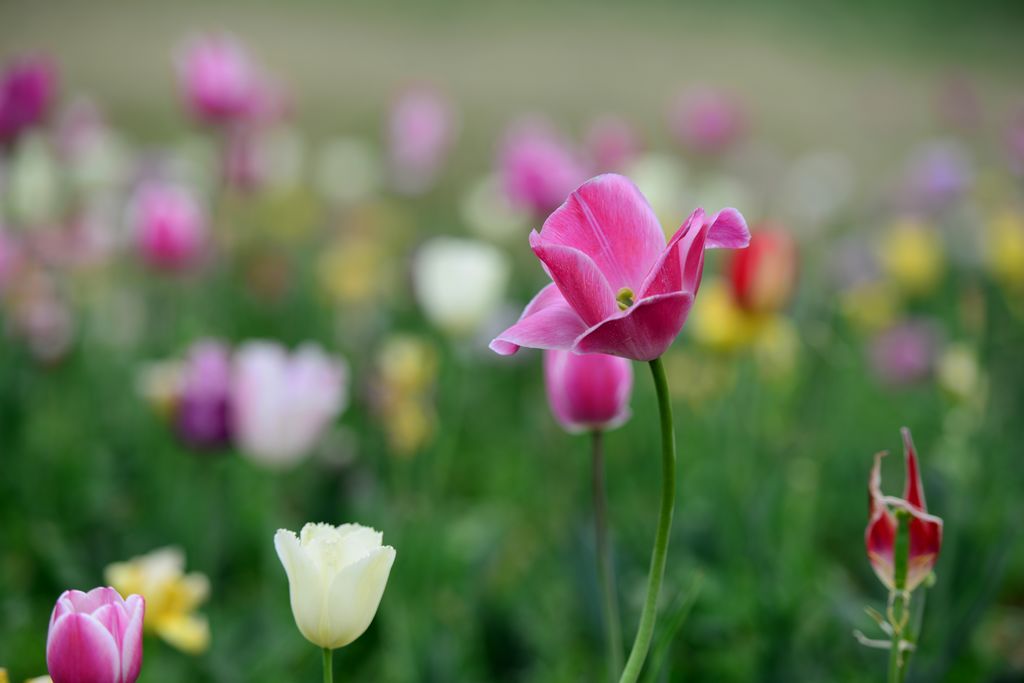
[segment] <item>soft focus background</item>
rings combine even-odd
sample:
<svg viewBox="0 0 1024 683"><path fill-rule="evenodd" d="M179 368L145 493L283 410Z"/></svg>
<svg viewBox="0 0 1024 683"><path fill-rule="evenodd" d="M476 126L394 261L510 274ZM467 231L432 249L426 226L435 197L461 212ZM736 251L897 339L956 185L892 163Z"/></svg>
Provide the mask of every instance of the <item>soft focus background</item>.
<svg viewBox="0 0 1024 683"><path fill-rule="evenodd" d="M680 454L679 501L658 635L670 635L649 668L655 681L880 681L887 654L858 646L852 631L873 632L863 607L883 609L886 594L865 558L866 484L873 453L900 450L899 427L914 430L931 511L945 519L945 537L909 681L1012 681L1024 679L1024 461L1024 345L1024 20L1019 3L860 3L856 14L842 3L629 4L519 2L500 9L473 3L213 3L7 2L0 6L0 57L4 66L40 59L42 111L23 127L0 127L0 659L16 682L45 673L46 620L60 591L120 580L148 586L152 634L146 642L142 682L317 680L320 658L295 628L272 534L311 521L356 521L380 529L399 554L378 615L366 635L336 656L340 681L595 681L604 677L599 596L592 560L588 439L563 433L548 410L537 351L501 359L486 348L546 279L526 238L582 179L616 169L638 182L670 235L695 206L737 206L768 245L752 266L713 254L691 319L666 359L675 401ZM655 403L647 370L639 364L630 422L606 438L610 506L626 633L631 641L644 589L659 476ZM240 83L253 86L243 112L215 101ZM900 494L902 459L889 457L882 476L886 492ZM241 405L273 434L236 424ZM231 48L191 63L206 40ZM170 546L149 563L112 566Z"/></svg>

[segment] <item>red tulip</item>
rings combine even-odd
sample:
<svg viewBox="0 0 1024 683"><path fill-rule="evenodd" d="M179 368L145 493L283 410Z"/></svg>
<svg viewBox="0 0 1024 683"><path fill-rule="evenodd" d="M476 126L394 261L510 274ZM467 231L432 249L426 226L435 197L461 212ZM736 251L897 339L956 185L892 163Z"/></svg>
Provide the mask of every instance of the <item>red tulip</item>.
<svg viewBox="0 0 1024 683"><path fill-rule="evenodd" d="M798 271L798 250L796 242L790 234L780 228L770 225L752 233L748 249L733 252L727 270L734 299L741 308L756 313L780 311L790 302L795 289Z"/></svg>
<svg viewBox="0 0 1024 683"><path fill-rule="evenodd" d="M569 432L611 429L621 425L629 416L628 404L632 389L633 375L631 362L627 359L600 354L579 355L563 350L547 350L544 355L545 382L550 406L557 420Z"/></svg>
<svg viewBox="0 0 1024 683"><path fill-rule="evenodd" d="M865 534L867 554L875 572L884 585L891 590L896 589L894 573L895 566L894 549L899 524L893 511L902 511L909 515L909 552L904 590L913 591L931 572L937 560L941 545L943 522L939 517L928 514L916 454L909 429L904 427L901 431L904 443L906 466L906 482L903 497L883 496L881 489L880 463L886 452L876 454L869 482L869 521Z"/></svg>

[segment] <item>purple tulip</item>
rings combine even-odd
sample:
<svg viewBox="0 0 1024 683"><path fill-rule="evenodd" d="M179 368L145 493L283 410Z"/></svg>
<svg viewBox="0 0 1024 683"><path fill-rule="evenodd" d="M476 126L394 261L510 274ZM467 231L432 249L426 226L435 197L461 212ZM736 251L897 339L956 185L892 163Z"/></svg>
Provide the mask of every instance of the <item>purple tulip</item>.
<svg viewBox="0 0 1024 683"><path fill-rule="evenodd" d="M417 194L423 192L431 185L455 138L456 126L456 116L449 102L438 92L428 87L421 86L405 91L395 102L390 113L388 129L389 139L389 155L397 189L406 194Z"/></svg>
<svg viewBox="0 0 1024 683"><path fill-rule="evenodd" d="M50 622L46 650L48 671L54 683L134 683L139 676L143 652L142 634L145 605L142 596L132 594L125 601L113 588L101 587L86 593L75 590L65 591L57 601Z"/></svg>
<svg viewBox="0 0 1024 683"><path fill-rule="evenodd" d="M225 447L230 441L230 409L231 363L230 352L223 344L213 341L201 341L191 348L183 370L182 385L176 416L176 425L179 436L187 445L201 449Z"/></svg>
<svg viewBox="0 0 1024 683"><path fill-rule="evenodd" d="M578 355L565 350L549 350L544 353L545 381L549 402L554 415L563 428L572 433L587 431L612 429L624 423L629 417L629 402L633 381L632 363L627 359L601 354Z"/></svg>
<svg viewBox="0 0 1024 683"><path fill-rule="evenodd" d="M588 173L575 152L546 121L539 119L528 119L513 125L506 134L499 155L499 169L503 189L508 200L514 207L542 216L556 208L572 190L584 180Z"/></svg>
<svg viewBox="0 0 1024 683"><path fill-rule="evenodd" d="M10 144L25 130L39 123L47 114L55 98L57 83L56 71L53 65L47 58L38 56L28 56L19 59L10 65L4 73L0 85L0 145Z"/></svg>
<svg viewBox="0 0 1024 683"><path fill-rule="evenodd" d="M973 172L970 161L965 150L955 142L947 141L939 141L922 146L912 156L909 162L907 174L908 197L914 205L926 208L939 208L955 201L965 194L973 181Z"/></svg>
<svg viewBox="0 0 1024 683"><path fill-rule="evenodd" d="M686 320L700 284L706 248L745 248L751 237L742 214L730 207L708 216L698 207L666 245L664 233L650 205L633 183L623 176L607 173L584 183L546 220L540 233L530 234L530 245L553 281L528 304L519 321L491 342L490 348L501 355L512 355L520 347L571 350L577 353L600 353L647 361L659 358L675 339Z"/></svg>

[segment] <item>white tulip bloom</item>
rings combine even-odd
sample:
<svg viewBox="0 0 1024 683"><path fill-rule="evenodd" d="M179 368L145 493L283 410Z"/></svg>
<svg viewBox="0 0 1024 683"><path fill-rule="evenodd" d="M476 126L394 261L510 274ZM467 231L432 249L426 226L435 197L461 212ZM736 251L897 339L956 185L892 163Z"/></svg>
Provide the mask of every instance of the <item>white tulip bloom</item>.
<svg viewBox="0 0 1024 683"><path fill-rule="evenodd" d="M274 541L278 555L286 571L289 583L291 606L296 623L303 636L312 643L323 648L334 649L348 645L365 632L375 615L384 591L395 556L394 548L382 545L382 532L356 524L344 524L337 527L322 523L307 523L298 535L288 530L277 530Z"/></svg>
<svg viewBox="0 0 1024 683"><path fill-rule="evenodd" d="M424 244L417 253L413 267L413 282L417 300L426 317L435 325L452 335L465 336L473 333L501 304L504 298L511 268L507 256L500 250L488 244L469 239L437 237Z"/></svg>

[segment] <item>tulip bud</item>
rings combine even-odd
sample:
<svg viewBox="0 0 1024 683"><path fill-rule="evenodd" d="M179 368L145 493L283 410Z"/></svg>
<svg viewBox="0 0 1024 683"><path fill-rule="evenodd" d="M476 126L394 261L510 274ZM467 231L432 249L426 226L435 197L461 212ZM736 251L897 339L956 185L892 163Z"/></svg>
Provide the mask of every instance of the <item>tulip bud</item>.
<svg viewBox="0 0 1024 683"><path fill-rule="evenodd" d="M143 185L137 190L129 210L129 218L141 257L150 265L161 270L176 271L185 269L199 261L207 246L207 231L206 216L196 199L185 188L161 183L150 182Z"/></svg>
<svg viewBox="0 0 1024 683"><path fill-rule="evenodd" d="M941 545L943 522L939 517L928 514L916 454L909 429L901 429L905 449L906 481L903 497L882 496L880 463L886 452L876 454L869 481L869 521L865 534L867 554L875 573L885 586L891 590L900 588L909 592L913 590L929 576L937 560ZM902 587L896 586L895 568L898 563L894 555L898 525L894 510L900 510L909 515L909 549L907 558L905 583Z"/></svg>
<svg viewBox="0 0 1024 683"><path fill-rule="evenodd" d="M256 68L242 44L231 35L209 35L193 39L185 47L177 61L178 72L183 98L191 114L201 121L216 124L233 122L248 117L255 107L259 97L260 79Z"/></svg>
<svg viewBox="0 0 1024 683"><path fill-rule="evenodd" d="M25 130L39 123L47 114L53 102L56 89L56 72L53 66L47 59L40 57L25 57L10 65L3 75L0 84L0 145L10 144Z"/></svg>
<svg viewBox="0 0 1024 683"><path fill-rule="evenodd" d="M606 430L621 426L628 418L630 413L628 405L631 394L633 379L632 363L627 359L603 354L578 355L568 351L547 349L544 353L545 380L549 402L553 413L563 428L573 433L589 430Z"/></svg>
<svg viewBox="0 0 1024 683"><path fill-rule="evenodd" d="M309 523L304 526L299 535L287 530L277 530L274 541L276 550L288 576L291 607L297 626L304 637L319 647L333 649L348 645L365 632L374 617L382 597L395 556L394 548L382 545L382 533L357 524L330 525Z"/></svg>
<svg viewBox="0 0 1024 683"><path fill-rule="evenodd" d="M145 606L143 597L131 594L126 601L113 588L101 587L86 593L75 590L65 591L58 600L51 617L46 647L48 671L54 683L134 683L139 676L142 660L142 631Z"/></svg>
<svg viewBox="0 0 1024 683"><path fill-rule="evenodd" d="M798 250L796 242L787 231L772 225L767 225L752 233L750 243L747 249L732 252L728 271L734 297L739 306L747 311L756 313L777 312L789 303L796 287L798 267Z"/></svg>

